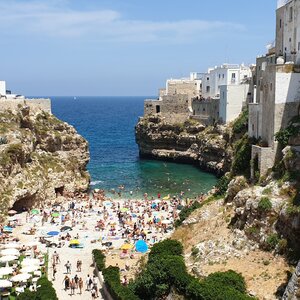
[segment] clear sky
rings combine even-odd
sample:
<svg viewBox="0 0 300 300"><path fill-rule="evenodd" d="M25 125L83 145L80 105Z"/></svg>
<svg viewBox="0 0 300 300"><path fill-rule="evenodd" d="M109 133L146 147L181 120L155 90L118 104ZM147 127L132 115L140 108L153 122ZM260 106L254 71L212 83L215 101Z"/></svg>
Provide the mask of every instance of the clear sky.
<svg viewBox="0 0 300 300"><path fill-rule="evenodd" d="M227 0L206 1L202 0L27 0L0 0L0 62L0 79L7 81L8 89L26 95L145 95L156 95L158 87L163 87L167 78L188 76L190 71L204 72L208 67L226 63L255 63L256 56L266 53L266 45L274 41L276 0Z"/></svg>

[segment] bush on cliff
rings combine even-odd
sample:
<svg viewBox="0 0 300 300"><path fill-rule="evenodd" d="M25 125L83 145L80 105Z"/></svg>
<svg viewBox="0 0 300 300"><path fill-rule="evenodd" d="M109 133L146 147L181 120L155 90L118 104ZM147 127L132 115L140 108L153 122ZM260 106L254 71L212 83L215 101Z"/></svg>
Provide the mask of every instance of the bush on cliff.
<svg viewBox="0 0 300 300"><path fill-rule="evenodd" d="M187 206L182 209L179 214L179 220L178 218L175 222L175 227L182 225L183 221L185 221L190 215L193 211L201 207L201 205L200 203L196 201L191 206Z"/></svg>
<svg viewBox="0 0 300 300"><path fill-rule="evenodd" d="M216 190L217 191L213 194L216 196L221 196L225 195L226 192L228 188L228 186L231 180L231 176L225 175L218 180L215 186Z"/></svg>
<svg viewBox="0 0 300 300"><path fill-rule="evenodd" d="M105 267L105 256L101 250L96 249L95 248L92 252L94 259L96 265L99 271L102 271Z"/></svg>
<svg viewBox="0 0 300 300"><path fill-rule="evenodd" d="M240 114L237 119L236 118L232 125L233 133L236 134L243 134L247 132L248 128L248 118L249 116L248 109L244 109Z"/></svg>

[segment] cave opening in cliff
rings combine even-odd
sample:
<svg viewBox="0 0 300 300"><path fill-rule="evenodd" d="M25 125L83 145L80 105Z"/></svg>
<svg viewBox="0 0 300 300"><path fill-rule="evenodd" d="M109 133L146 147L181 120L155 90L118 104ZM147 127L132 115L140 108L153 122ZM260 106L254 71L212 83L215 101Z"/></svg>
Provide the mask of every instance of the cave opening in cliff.
<svg viewBox="0 0 300 300"><path fill-rule="evenodd" d="M61 196L63 196L64 192L64 186L60 186L62 187L55 188L55 191L56 197Z"/></svg>
<svg viewBox="0 0 300 300"><path fill-rule="evenodd" d="M156 113L160 113L160 105L156 105Z"/></svg>
<svg viewBox="0 0 300 300"><path fill-rule="evenodd" d="M27 196L20 199L14 203L12 209L18 211L16 212L20 212L25 211L34 207L35 199L35 198L32 194L31 196Z"/></svg>

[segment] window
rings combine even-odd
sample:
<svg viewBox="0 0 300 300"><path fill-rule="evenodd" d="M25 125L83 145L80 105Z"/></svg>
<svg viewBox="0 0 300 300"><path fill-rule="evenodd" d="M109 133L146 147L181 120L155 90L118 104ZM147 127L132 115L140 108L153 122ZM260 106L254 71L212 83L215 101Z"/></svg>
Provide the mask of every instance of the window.
<svg viewBox="0 0 300 300"><path fill-rule="evenodd" d="M271 82L270 85L270 90L272 91L273 86Z"/></svg>
<svg viewBox="0 0 300 300"><path fill-rule="evenodd" d="M232 79L235 79L236 77L236 73L232 73Z"/></svg>
<svg viewBox="0 0 300 300"><path fill-rule="evenodd" d="M210 92L210 86L208 86L207 85L206 90L207 93Z"/></svg>
<svg viewBox="0 0 300 300"><path fill-rule="evenodd" d="M205 108L203 108L203 112L205 112Z"/></svg>
<svg viewBox="0 0 300 300"><path fill-rule="evenodd" d="M300 51L300 42L298 42L298 51Z"/></svg>
<svg viewBox="0 0 300 300"><path fill-rule="evenodd" d="M293 19L293 7L290 7L289 12L289 21L292 21Z"/></svg>
<svg viewBox="0 0 300 300"><path fill-rule="evenodd" d="M290 43L292 41L290 37L289 40Z"/></svg>
<svg viewBox="0 0 300 300"><path fill-rule="evenodd" d="M279 27L282 28L282 20L280 18Z"/></svg>
<svg viewBox="0 0 300 300"><path fill-rule="evenodd" d="M207 77L207 81L209 81L209 77Z"/></svg>
<svg viewBox="0 0 300 300"><path fill-rule="evenodd" d="M219 79L221 79L221 74L219 74Z"/></svg>
<svg viewBox="0 0 300 300"><path fill-rule="evenodd" d="M225 77L224 73L222 76L223 80Z"/></svg>

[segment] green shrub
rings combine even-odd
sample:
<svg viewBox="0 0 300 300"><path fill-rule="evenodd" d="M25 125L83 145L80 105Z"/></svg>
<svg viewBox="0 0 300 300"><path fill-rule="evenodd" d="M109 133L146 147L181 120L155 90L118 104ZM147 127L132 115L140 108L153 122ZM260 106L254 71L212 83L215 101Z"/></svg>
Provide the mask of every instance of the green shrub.
<svg viewBox="0 0 300 300"><path fill-rule="evenodd" d="M25 292L20 294L16 297L16 300L35 300L36 298L36 292L32 292L28 290L25 290Z"/></svg>
<svg viewBox="0 0 300 300"><path fill-rule="evenodd" d="M267 248L267 250L273 250L275 249L279 242L279 238L277 234L275 233L270 235L269 235L266 240Z"/></svg>
<svg viewBox="0 0 300 300"><path fill-rule="evenodd" d="M163 241L155 244L151 249L150 253L149 254L149 261L157 259L157 257L168 256L174 255L179 256L181 256L183 253L183 248L182 244L179 241L175 240L167 239Z"/></svg>
<svg viewBox="0 0 300 300"><path fill-rule="evenodd" d="M243 110L236 120L234 122L232 126L233 128L233 133L235 134L239 134L247 132L248 128L248 109L244 109L246 110Z"/></svg>
<svg viewBox="0 0 300 300"><path fill-rule="evenodd" d="M136 300L140 299L126 286L123 286L120 281L120 271L118 267L114 267L110 266L109 267L104 269L102 272L105 283L106 283L110 293L115 300Z"/></svg>
<svg viewBox="0 0 300 300"><path fill-rule="evenodd" d="M224 175L218 180L215 186L216 190L215 194L213 195L218 196L223 196L226 192L228 188L228 186L231 180L231 177L229 176Z"/></svg>
<svg viewBox="0 0 300 300"><path fill-rule="evenodd" d="M186 220L193 211L201 207L201 204L199 202L195 201L191 206L187 206L182 209L179 214L179 219L175 221L175 227L181 226L180 225L184 222L182 221Z"/></svg>
<svg viewBox="0 0 300 300"><path fill-rule="evenodd" d="M245 134L235 145L235 149L234 158L232 163L231 172L233 176L243 175L247 178L250 178L251 162L251 155L252 145L256 143L254 138L249 138L247 134Z"/></svg>
<svg viewBox="0 0 300 300"><path fill-rule="evenodd" d="M92 252L94 259L96 265L99 271L102 271L105 267L105 256L101 250L96 249L95 248Z"/></svg>
<svg viewBox="0 0 300 300"><path fill-rule="evenodd" d="M271 210L272 208L272 204L268 197L262 197L258 204L258 208L261 212L262 211L266 212Z"/></svg>
<svg viewBox="0 0 300 300"><path fill-rule="evenodd" d="M58 300L55 289L53 287L52 283L45 277L41 277L37 282L37 286L41 286L37 288L36 295L36 300Z"/></svg>
<svg viewBox="0 0 300 300"><path fill-rule="evenodd" d="M198 248L194 246L192 249L192 253L191 251L192 256L197 256L197 255L199 252L199 248Z"/></svg>

